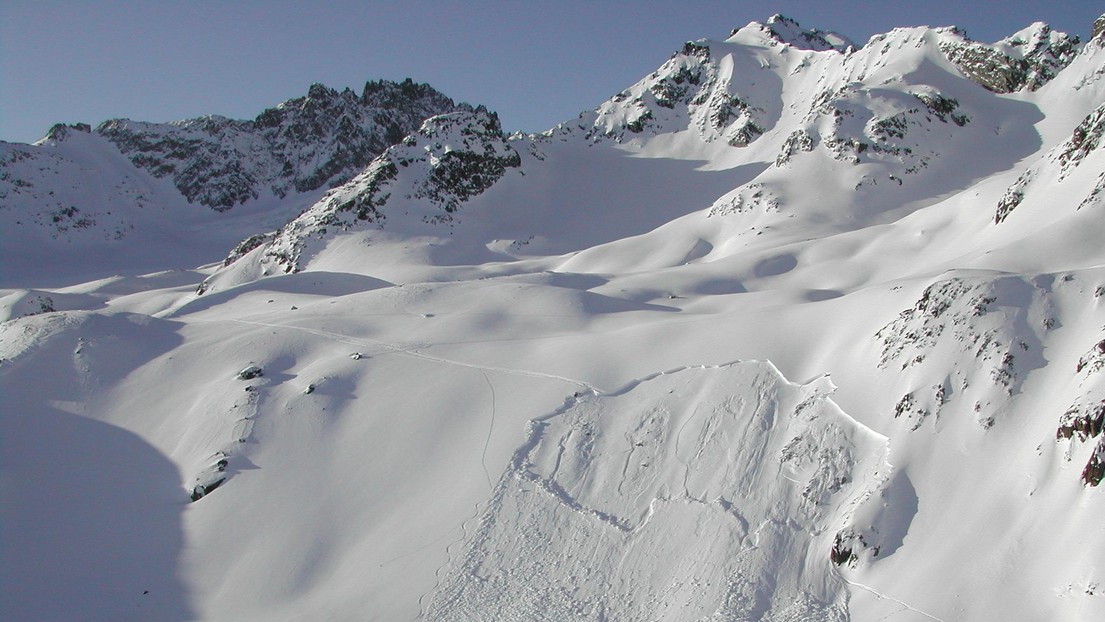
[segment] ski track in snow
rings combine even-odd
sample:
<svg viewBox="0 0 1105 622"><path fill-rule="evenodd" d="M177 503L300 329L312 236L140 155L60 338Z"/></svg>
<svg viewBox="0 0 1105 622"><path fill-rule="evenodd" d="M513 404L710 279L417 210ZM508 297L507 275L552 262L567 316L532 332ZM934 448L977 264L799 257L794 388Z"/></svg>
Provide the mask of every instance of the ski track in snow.
<svg viewBox="0 0 1105 622"><path fill-rule="evenodd" d="M493 491L494 485L486 465L486 455L492 436L494 430L496 415L496 397L494 387L486 373L481 371L481 374L487 384L490 391L491 403L490 420L487 435L481 456L481 466L483 467L489 488L489 491Z"/></svg>
<svg viewBox="0 0 1105 622"><path fill-rule="evenodd" d="M902 606L907 610L911 611L929 618L938 622L946 622L942 619L917 608L916 608L900 600L884 594L871 587L848 579L837 573L839 579L848 585L862 589L876 596L877 598L891 601Z"/></svg>
<svg viewBox="0 0 1105 622"><path fill-rule="evenodd" d="M547 373L464 362L422 353L412 347L407 347L367 338L355 338L328 331L286 324L278 324L239 319L221 320L210 320L202 319L192 321L203 322L231 322L273 328L292 329L336 341L352 345L368 347L376 346L395 354L404 355L432 362L469 368L487 372L496 372L535 378L554 380L575 385L597 394L604 394L604 391L584 381Z"/></svg>
<svg viewBox="0 0 1105 622"><path fill-rule="evenodd" d="M261 327L297 330L335 341L357 346L373 346L385 349L389 352L438 363L475 369L481 372L491 392L491 418L481 458L481 464L490 488L495 489L485 462L486 454L495 423L496 409L495 389L486 372L497 372L570 383L598 395L608 394L586 382L552 374L468 363L429 355L394 344L366 338L354 338L337 333L287 324L278 324L239 319L223 320L198 319L193 321L215 323L228 321ZM468 540L468 523L479 519L482 507L487 500L481 500L475 504L473 514L426 545L382 562L378 567L382 567L425 550L444 539L459 528L462 534L446 546L446 561L436 569L434 587L421 595L418 600L420 612L414 620L424 619L426 613L427 597L436 593L441 585L443 571L453 564L453 548ZM634 381L614 394L618 394L640 383L648 378ZM666 373L661 372L650 377Z"/></svg>
<svg viewBox="0 0 1105 622"><path fill-rule="evenodd" d="M445 548L446 560L435 569L434 587L420 595L418 599L419 613L411 622L415 622L426 619L428 605L430 604L427 598L437 594L441 587L444 573L454 564L453 548L467 541L469 537L468 524L474 521L478 523L485 505L491 502L492 496L476 502L473 507L473 513L457 526L451 529L433 542L436 543L459 528L462 532L460 537L449 543ZM428 548L431 544L426 544L421 550ZM409 555L418 551L412 551Z"/></svg>
<svg viewBox="0 0 1105 622"><path fill-rule="evenodd" d="M443 534L433 540L422 546L384 561L378 564L378 568L383 568L395 562L425 550L443 540L456 530L462 526L458 525L443 533Z"/></svg>

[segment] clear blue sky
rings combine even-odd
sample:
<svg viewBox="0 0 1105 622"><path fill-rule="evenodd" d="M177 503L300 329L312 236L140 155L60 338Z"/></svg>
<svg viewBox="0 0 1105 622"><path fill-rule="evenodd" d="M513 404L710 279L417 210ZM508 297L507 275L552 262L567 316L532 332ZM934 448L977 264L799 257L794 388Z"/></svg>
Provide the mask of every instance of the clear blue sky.
<svg viewBox="0 0 1105 622"><path fill-rule="evenodd" d="M1085 38L1103 7L1097 0L875 1L765 1L601 2L528 0L447 2L297 2L245 0L219 2L0 0L0 140L28 142L38 139L54 122L99 122L114 116L160 122L209 114L248 119L285 99L303 95L312 82L359 90L367 79L411 79L428 83L457 100L484 104L499 113L506 130L540 131L596 105L657 67L688 39L727 37L731 29L780 11L808 27L836 30L859 42L896 26L957 24L978 40L995 41L1037 20Z"/></svg>

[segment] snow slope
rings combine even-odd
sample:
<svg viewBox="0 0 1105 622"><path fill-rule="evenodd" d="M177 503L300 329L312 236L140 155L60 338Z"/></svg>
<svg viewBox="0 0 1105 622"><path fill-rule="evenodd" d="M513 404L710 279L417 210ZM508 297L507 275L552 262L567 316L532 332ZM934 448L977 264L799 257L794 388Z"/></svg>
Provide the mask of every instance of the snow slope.
<svg viewBox="0 0 1105 622"><path fill-rule="evenodd" d="M536 136L505 135L494 114L481 108L434 116L339 187L242 211L242 228L180 237L179 263L154 254L129 256L125 275L93 280L78 269L64 282L42 283L31 262L5 265L0 348L3 535L2 608L10 619L399 620L1096 620L1105 616L1102 476L1105 466L1105 194L1102 190L1105 33L1083 43L1037 24L992 46L970 41L957 29L901 28L858 45L778 16L737 29L728 40L691 42L654 73L581 117ZM166 197L176 190L143 176L101 137L83 133L58 145L56 166L89 171L95 157ZM41 219L52 219L48 194L96 192L93 181L57 187L33 168ZM93 274L106 247L79 231L45 245L81 244ZM1023 61L1031 65L1017 88L995 90L992 78ZM254 217L268 220L233 240Z"/></svg>

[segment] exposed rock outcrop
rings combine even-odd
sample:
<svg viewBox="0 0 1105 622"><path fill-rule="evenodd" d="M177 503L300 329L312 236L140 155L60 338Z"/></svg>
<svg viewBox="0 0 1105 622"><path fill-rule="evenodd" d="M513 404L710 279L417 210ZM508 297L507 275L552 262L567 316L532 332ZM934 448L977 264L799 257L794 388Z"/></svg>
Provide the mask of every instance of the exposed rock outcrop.
<svg viewBox="0 0 1105 622"><path fill-rule="evenodd" d="M252 120L234 120L214 115L165 124L137 122L125 119L108 120L94 130L110 140L140 168L157 177L169 177L186 200L221 211L269 193L278 197L345 183L385 149L419 127L424 118L466 108L425 84L417 84L408 79L401 83L384 81L368 82L359 96L350 89L339 91L315 83L306 96L293 99L266 110Z"/></svg>

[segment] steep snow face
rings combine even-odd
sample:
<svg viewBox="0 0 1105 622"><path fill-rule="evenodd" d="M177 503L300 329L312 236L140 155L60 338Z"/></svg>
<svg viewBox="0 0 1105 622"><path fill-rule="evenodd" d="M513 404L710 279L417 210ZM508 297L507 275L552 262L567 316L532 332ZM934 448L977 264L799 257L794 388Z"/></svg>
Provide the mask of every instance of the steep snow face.
<svg viewBox="0 0 1105 622"><path fill-rule="evenodd" d="M725 168L754 162L767 164L767 171L713 201L713 215L742 214L758 226L788 227L792 218L846 227L902 216L900 208L963 188L982 177L1008 168L1040 147L1040 137L1033 127L1043 118L1036 105L997 97L962 80L947 60L945 50L968 41L955 29L904 28L874 37L861 49L808 49L766 34L769 26L754 24L738 31L726 42L691 42L657 71L578 120L553 129L548 138L566 140L579 134L589 140L612 139L644 156L704 160L708 168Z"/></svg>
<svg viewBox="0 0 1105 622"><path fill-rule="evenodd" d="M793 227L797 216L803 225L851 228L902 216L903 208L967 186L979 178L1008 167L1040 146L1032 125L1042 117L1032 104L1000 99L959 79L945 59L944 46L966 40L955 29L904 29L874 38L862 50L811 44L824 34L798 36L795 23L782 18L740 29L727 42L691 42L654 73L582 117L539 136L503 138L499 129L460 115L446 131L488 136L482 145L453 148L420 133L382 157L346 187L336 189L271 240L258 235L245 240L229 254L227 265L263 245L267 249L234 267L234 282L280 271L302 269L306 239L316 240L309 257L318 256L328 241L368 226L389 230L409 221L447 224L453 232L461 202L475 199L499 181L508 167L534 175L555 166L544 159L552 144L565 143L600 151L612 144L640 156L705 161L704 168L751 171L755 176L709 197L713 216L737 215L760 226ZM509 256L532 250L525 241L544 237L539 230L525 239L484 226L483 246L506 249ZM458 187L441 176L449 170L471 177L472 188L447 191L448 197L431 188ZM531 198L515 203L515 211L541 199ZM519 218L499 211L498 221ZM817 179L816 192L805 180ZM560 184L575 184L579 181L563 178Z"/></svg>
<svg viewBox="0 0 1105 622"><path fill-rule="evenodd" d="M35 146L5 143L0 145L0 286L26 287L67 285L118 274L133 274L205 264L260 227L275 228L316 200L319 193L290 196L281 201L258 201L227 214L190 205L168 180L159 180L138 169L107 140L82 128L56 128L49 143Z"/></svg>
<svg viewBox="0 0 1105 622"><path fill-rule="evenodd" d="M222 227L210 227L210 217L219 214L190 207L172 186L138 171L108 140L79 128L55 128L57 139L46 145L34 146L0 143L0 285L19 288L67 285L119 273L139 273L204 264L218 247L232 244L257 226L257 220L288 218L290 209L264 205L269 214L253 210L243 210L248 223L232 217L224 219Z"/></svg>
<svg viewBox="0 0 1105 622"><path fill-rule="evenodd" d="M1105 160L1105 150L1101 149L1105 142L1105 103L1084 118L1065 141L1051 150L1025 171L1006 190L997 204L994 219L995 224L1003 223L1031 194L1044 200L1074 183L1063 183L1070 177L1093 180L1093 173L1097 172L1096 179L1074 209L1080 209L1101 203L1105 198L1105 173L1099 164ZM1085 160L1095 163L1082 167ZM1082 183L1084 189L1088 184Z"/></svg>
<svg viewBox="0 0 1105 622"><path fill-rule="evenodd" d="M306 96L290 100L265 111L252 121L240 121L211 116L165 124L142 123L123 119L106 121L94 131L110 140L140 168L159 178L167 177L188 201L221 210L270 194L281 198L292 192L305 192L346 182L382 151L418 128L425 118L458 109L452 100L425 84L416 84L408 79L405 83L368 82L359 96L348 88L340 92L315 83Z"/></svg>

